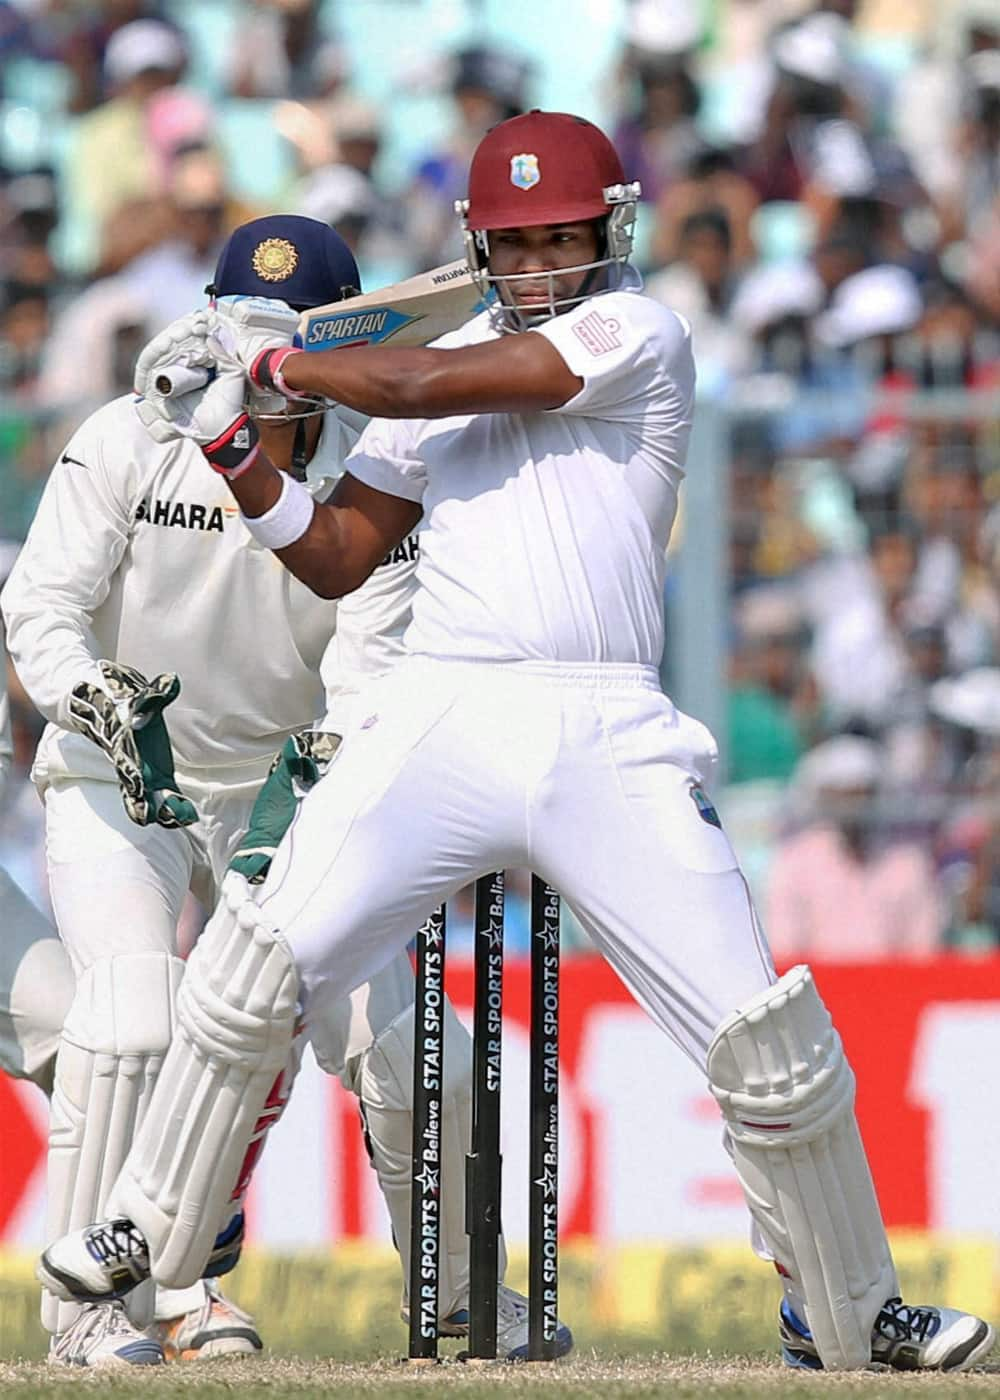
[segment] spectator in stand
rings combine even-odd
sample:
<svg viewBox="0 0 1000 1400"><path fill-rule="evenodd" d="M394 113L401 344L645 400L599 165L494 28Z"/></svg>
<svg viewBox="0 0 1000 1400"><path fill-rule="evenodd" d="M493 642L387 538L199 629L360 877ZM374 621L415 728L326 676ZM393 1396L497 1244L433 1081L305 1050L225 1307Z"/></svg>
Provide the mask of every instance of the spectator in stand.
<svg viewBox="0 0 1000 1400"><path fill-rule="evenodd" d="M148 309L147 322L153 334L190 307L198 304L212 275L219 250L228 232L246 216L245 208L231 200L224 167L216 154L200 148L177 158L172 168L166 197L169 214L168 236L129 264L120 275L125 284Z"/></svg>
<svg viewBox="0 0 1000 1400"><path fill-rule="evenodd" d="M95 405L130 389L135 356L148 337L204 297L204 288L212 278L218 249L227 232L245 217L241 206L229 198L223 168L214 153L197 149L175 160L171 187L152 228L153 242L116 275L94 281L64 307L46 351L38 392L39 403L61 420L64 439ZM87 344L88 354L80 355L79 345Z"/></svg>
<svg viewBox="0 0 1000 1400"><path fill-rule="evenodd" d="M807 664L808 630L802 610L792 590L781 586L762 586L743 593L735 609L736 633L728 699L728 730L729 782L736 783L762 780L787 781L791 776L817 723L818 695Z"/></svg>
<svg viewBox="0 0 1000 1400"><path fill-rule="evenodd" d="M938 843L944 881L951 894L952 917L948 940L951 945L974 952L1000 948L1000 736L1000 667L984 667L971 670L959 677L942 679L930 689L930 708L943 725L953 753L953 810Z"/></svg>
<svg viewBox="0 0 1000 1400"><path fill-rule="evenodd" d="M630 91L623 120L614 129L614 143L631 178L641 181L643 201L655 204L671 185L685 176L692 156L703 146L695 122L701 98L692 70L693 54L701 36L702 23L694 0L634 0L626 15L626 47L622 63L622 76Z"/></svg>
<svg viewBox="0 0 1000 1400"><path fill-rule="evenodd" d="M778 967L800 961L867 961L890 957L915 958L931 956L940 948L946 925L946 910L930 856L921 844L908 840L892 840L879 836L876 805L881 769L879 746L864 738L844 734L820 744L803 758L794 778L795 793L804 808L804 825L780 843L770 869L764 923Z"/></svg>
<svg viewBox="0 0 1000 1400"><path fill-rule="evenodd" d="M47 290L42 285L7 282L0 293L0 391L23 401L29 401L34 393L44 346L50 330L50 320Z"/></svg>
<svg viewBox="0 0 1000 1400"><path fill-rule="evenodd" d="M919 530L911 520L880 520L872 529L868 556L858 577L858 586L817 621L813 647L812 664L825 710L838 728L856 724L875 732L890 720L908 676L908 658L903 632L907 625L920 544Z"/></svg>
<svg viewBox="0 0 1000 1400"><path fill-rule="evenodd" d="M240 7L238 26L231 41L227 87L233 96L244 98L290 98L298 100L330 97L340 90L348 75L347 57L338 41L324 33L322 0L251 0L251 4Z"/></svg>
<svg viewBox="0 0 1000 1400"><path fill-rule="evenodd" d="M0 275L3 281L13 281L25 286L37 286L52 291L60 280L60 274L50 249L50 241L59 221L59 200L54 172L48 166L20 173L9 180L0 191L0 207L3 211L4 222L0 238Z"/></svg>
<svg viewBox="0 0 1000 1400"><path fill-rule="evenodd" d="M766 104L761 132L743 153L739 167L755 187L761 201L796 201L804 196L812 173L811 161L815 131L821 124L841 118L844 105L843 82L846 70L842 21L831 15L813 15L781 29L770 44L774 68L773 86Z"/></svg>
<svg viewBox="0 0 1000 1400"><path fill-rule="evenodd" d="M420 268L427 268L465 255L454 213L454 201L466 195L469 164L476 145L491 127L525 110L531 66L507 48L479 45L460 50L449 60L450 88L455 110L455 122L447 143L439 150L430 152L419 162L413 183L407 194L407 237Z"/></svg>
<svg viewBox="0 0 1000 1400"><path fill-rule="evenodd" d="M958 670L991 663L996 658L997 610L996 579L989 566L987 536L983 528L986 505L978 442L964 425L924 424L907 474L906 501L924 537L913 592L925 612L946 628L951 669Z"/></svg>
<svg viewBox="0 0 1000 1400"><path fill-rule="evenodd" d="M693 338L699 349L699 383L703 391L724 385L747 369L751 359L749 338L733 321L729 313L736 282L729 222L723 210L710 208L688 216L681 226L677 257L669 266L647 278L645 289L647 293L687 319L691 325Z"/></svg>
<svg viewBox="0 0 1000 1400"><path fill-rule="evenodd" d="M963 0L957 5L935 6L939 32L917 63L899 76L893 99L892 125L918 176L934 200L941 222L942 243L964 238L969 220L964 195L970 139L975 143L976 93L975 70L969 67L980 55L1000 52L1000 10L994 0Z"/></svg>
<svg viewBox="0 0 1000 1400"><path fill-rule="evenodd" d="M397 201L385 198L372 174L382 142L382 130L376 109L367 102L345 95L315 111L318 128L303 128L295 145L303 176L287 199L287 208L322 221L335 228L348 243L361 268L363 286L372 287L401 280L412 273L411 251L408 247ZM323 160L310 160L310 151L327 153Z"/></svg>
<svg viewBox="0 0 1000 1400"><path fill-rule="evenodd" d="M757 194L748 180L736 170L733 154L720 148L701 147L692 154L682 175L661 193L656 210L656 224L651 238L650 255L653 263L670 262L678 256L681 233L687 220L697 214L716 210L724 215L729 231L732 264L735 270L744 270L757 255L751 231L751 219L758 202Z"/></svg>
<svg viewBox="0 0 1000 1400"><path fill-rule="evenodd" d="M149 133L149 106L155 95L178 82L186 66L187 48L178 30L154 19L138 19L113 32L104 56L104 77L108 100L81 120L69 166L72 216L88 225L92 250L96 253L103 222L128 200L153 196L159 191L159 168Z"/></svg>

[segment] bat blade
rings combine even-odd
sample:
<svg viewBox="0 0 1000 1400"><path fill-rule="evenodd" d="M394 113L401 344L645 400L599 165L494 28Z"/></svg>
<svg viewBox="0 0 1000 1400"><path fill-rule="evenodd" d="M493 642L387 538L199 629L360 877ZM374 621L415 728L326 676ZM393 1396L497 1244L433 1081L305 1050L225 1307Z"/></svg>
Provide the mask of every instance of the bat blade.
<svg viewBox="0 0 1000 1400"><path fill-rule="evenodd" d="M474 283L464 260L458 260L385 288L306 311L300 316L299 333L305 350L313 351L363 345L421 346L462 325L487 305Z"/></svg>

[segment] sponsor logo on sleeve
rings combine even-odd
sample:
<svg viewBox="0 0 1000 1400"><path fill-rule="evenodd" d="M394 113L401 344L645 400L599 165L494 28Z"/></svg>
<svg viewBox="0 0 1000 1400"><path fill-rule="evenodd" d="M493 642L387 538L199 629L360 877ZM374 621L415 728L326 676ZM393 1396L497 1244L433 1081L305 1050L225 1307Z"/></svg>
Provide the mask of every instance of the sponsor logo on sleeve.
<svg viewBox="0 0 1000 1400"><path fill-rule="evenodd" d="M621 323L615 318L603 317L598 310L593 310L574 324L573 331L590 353L595 356L600 356L622 346L621 331Z"/></svg>

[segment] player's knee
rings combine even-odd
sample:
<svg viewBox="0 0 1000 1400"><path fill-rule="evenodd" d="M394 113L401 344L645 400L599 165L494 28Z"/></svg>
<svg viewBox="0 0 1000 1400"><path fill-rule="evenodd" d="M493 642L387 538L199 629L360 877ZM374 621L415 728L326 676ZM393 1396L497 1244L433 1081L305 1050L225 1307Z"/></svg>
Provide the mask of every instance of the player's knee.
<svg viewBox="0 0 1000 1400"><path fill-rule="evenodd" d="M293 955L281 936L250 898L241 899L227 891L191 953L178 999L178 1019L193 1043L213 1060L244 1066L252 1062L262 1067L274 1058L276 1071L282 1068L288 1055L288 1035L298 1016L299 978Z"/></svg>
<svg viewBox="0 0 1000 1400"><path fill-rule="evenodd" d="M854 1101L854 1077L826 1006L818 994L809 967L797 966L722 1023L709 1046L707 1061L709 1083L735 1139L761 1146L813 1141L823 1135Z"/></svg>
<svg viewBox="0 0 1000 1400"><path fill-rule="evenodd" d="M363 1103L367 1106L410 1111L412 1101L415 1022L415 1007L411 1002L376 1037L361 1058L360 1072L351 1076ZM468 1096L471 1092L472 1049L470 1036L447 999L442 999L440 1010L444 1039L442 1091L445 1099Z"/></svg>
<svg viewBox="0 0 1000 1400"><path fill-rule="evenodd" d="M165 952L151 951L99 959L84 969L77 980L76 989L61 1032L63 1041L95 1053L113 1056L164 1054L170 1044L174 1023L177 991L184 969L183 961Z"/></svg>

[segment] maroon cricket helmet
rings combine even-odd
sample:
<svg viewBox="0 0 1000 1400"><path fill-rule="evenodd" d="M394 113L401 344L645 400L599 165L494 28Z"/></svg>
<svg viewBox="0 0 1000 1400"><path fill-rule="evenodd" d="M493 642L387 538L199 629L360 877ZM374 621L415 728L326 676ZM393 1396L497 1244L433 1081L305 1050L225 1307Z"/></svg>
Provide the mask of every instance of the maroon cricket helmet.
<svg viewBox="0 0 1000 1400"><path fill-rule="evenodd" d="M536 109L498 124L479 143L471 163L465 221L469 231L579 222L609 215L612 207L606 192L625 183L623 167L613 144L596 125L578 116Z"/></svg>

